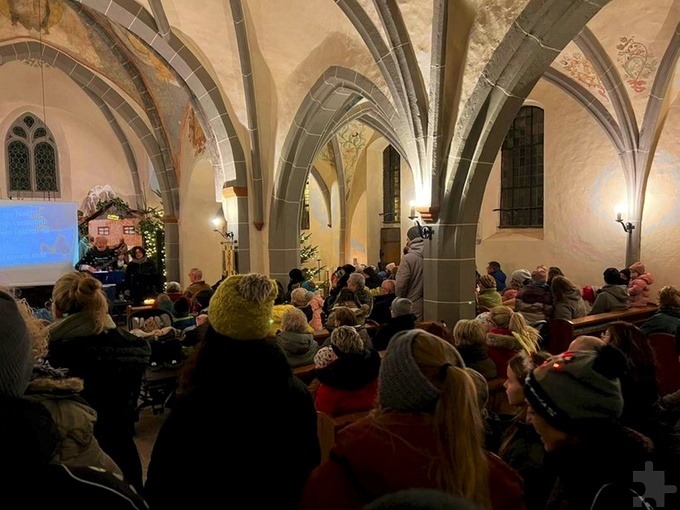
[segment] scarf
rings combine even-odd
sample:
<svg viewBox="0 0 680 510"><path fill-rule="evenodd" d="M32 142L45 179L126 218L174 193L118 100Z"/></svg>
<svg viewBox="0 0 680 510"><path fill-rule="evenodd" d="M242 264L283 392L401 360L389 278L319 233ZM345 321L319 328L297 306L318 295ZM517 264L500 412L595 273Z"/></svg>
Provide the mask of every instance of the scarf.
<svg viewBox="0 0 680 510"><path fill-rule="evenodd" d="M84 312L77 312L55 322L49 327L50 341L62 339L67 339L95 335L95 322L92 316ZM110 315L107 314L105 321L105 330L115 329L116 325Z"/></svg>

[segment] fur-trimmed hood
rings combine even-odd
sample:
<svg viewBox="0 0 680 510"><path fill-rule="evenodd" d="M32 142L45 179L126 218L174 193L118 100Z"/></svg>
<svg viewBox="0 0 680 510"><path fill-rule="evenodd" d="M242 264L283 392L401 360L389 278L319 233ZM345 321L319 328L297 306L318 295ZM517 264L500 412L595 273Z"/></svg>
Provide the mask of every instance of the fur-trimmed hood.
<svg viewBox="0 0 680 510"><path fill-rule="evenodd" d="M509 330L502 328L496 328L491 330L487 334L487 344L496 347L506 348L512 350L520 350L522 347L518 341Z"/></svg>
<svg viewBox="0 0 680 510"><path fill-rule="evenodd" d="M84 390L84 383L82 379L73 377L61 378L57 378L46 376L41 376L30 381L26 392L27 394L44 393L67 394L78 394Z"/></svg>

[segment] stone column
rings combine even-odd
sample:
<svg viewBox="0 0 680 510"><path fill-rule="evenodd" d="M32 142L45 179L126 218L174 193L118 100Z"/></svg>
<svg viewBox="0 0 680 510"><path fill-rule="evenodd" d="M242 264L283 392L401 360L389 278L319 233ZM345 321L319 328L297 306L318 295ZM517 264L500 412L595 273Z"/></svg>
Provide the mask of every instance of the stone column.
<svg viewBox="0 0 680 510"><path fill-rule="evenodd" d="M180 281L179 240L179 236L178 219L174 216L163 216L165 244L165 268L167 281Z"/></svg>

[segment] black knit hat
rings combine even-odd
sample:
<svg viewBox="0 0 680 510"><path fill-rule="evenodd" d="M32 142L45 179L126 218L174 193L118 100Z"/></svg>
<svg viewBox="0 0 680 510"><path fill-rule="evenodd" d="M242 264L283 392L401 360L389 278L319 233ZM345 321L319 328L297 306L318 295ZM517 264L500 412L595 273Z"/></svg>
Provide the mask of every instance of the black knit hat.
<svg viewBox="0 0 680 510"><path fill-rule="evenodd" d="M606 269L603 273L605 283L612 285L621 285L625 283L622 279L620 273L618 269L614 267L611 267Z"/></svg>
<svg viewBox="0 0 680 510"><path fill-rule="evenodd" d="M410 240L414 240L415 238L422 237L421 231L419 226L411 226L407 232L407 238Z"/></svg>

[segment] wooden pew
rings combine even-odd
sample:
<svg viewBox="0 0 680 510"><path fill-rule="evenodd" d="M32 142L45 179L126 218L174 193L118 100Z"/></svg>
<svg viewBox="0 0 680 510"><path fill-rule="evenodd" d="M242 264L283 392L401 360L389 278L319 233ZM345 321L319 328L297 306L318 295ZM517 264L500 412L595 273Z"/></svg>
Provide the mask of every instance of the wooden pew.
<svg viewBox="0 0 680 510"><path fill-rule="evenodd" d="M598 336L605 331L610 323L617 321L623 321L638 325L644 322L659 310L656 304L648 306L619 311L601 313L571 320L561 319L550 319L548 323L549 327L548 341L545 349L554 355L566 351L573 338L583 335Z"/></svg>
<svg viewBox="0 0 680 510"><path fill-rule="evenodd" d="M664 333L654 333L648 336L648 341L653 353L658 366L657 375L659 383L659 391L661 396L667 395L676 391L680 390L680 363L676 346L676 340L675 335Z"/></svg>
<svg viewBox="0 0 680 510"><path fill-rule="evenodd" d="M346 426L368 415L371 411L365 411L353 413L337 417L333 417L325 413L317 411L317 428L319 441L321 452L321 462L328 460L330 450L335 443L336 434Z"/></svg>

